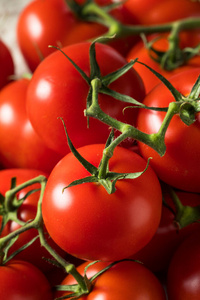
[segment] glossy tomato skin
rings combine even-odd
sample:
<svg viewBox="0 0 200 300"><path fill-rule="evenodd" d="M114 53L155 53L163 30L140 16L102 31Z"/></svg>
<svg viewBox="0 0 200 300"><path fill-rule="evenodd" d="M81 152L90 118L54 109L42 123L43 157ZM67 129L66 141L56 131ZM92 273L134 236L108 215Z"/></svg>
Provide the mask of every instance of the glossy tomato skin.
<svg viewBox="0 0 200 300"><path fill-rule="evenodd" d="M16 184L17 186L23 183L40 175L47 177L48 175L40 170L30 169L6 169L0 171L0 192L4 197L6 191L10 190L11 186L11 179L16 176ZM53 267L43 259L42 257L52 258L49 254L45 249L46 248L41 247L39 239L30 246L15 256L16 259L21 259L29 262L33 264L39 268L44 271L50 270ZM36 215L37 209L37 205L40 193L38 191L28 196L18 210L17 215L20 220L26 222L33 219ZM38 235L38 231L35 229L31 229L22 233L14 244L10 249L9 254L10 254L17 250L36 236ZM9 221L2 231L1 237L6 235L12 232L21 227L20 225L13 221ZM35 184L23 189L17 194L17 198L20 199L25 196L25 194L31 190L40 188L40 184ZM52 241L48 240L55 249L61 254L63 253ZM0 225L2 221L2 216L0 216Z"/></svg>
<svg viewBox="0 0 200 300"><path fill-rule="evenodd" d="M18 260L12 260L4 265L0 265L0 283L1 281L0 290L0 298L3 300L5 299L10 300L14 299L27 300L53 300L53 296L52 294L50 285L43 273L33 265L27 262Z"/></svg>
<svg viewBox="0 0 200 300"><path fill-rule="evenodd" d="M48 47L49 45L58 46L62 46L65 40L66 32L70 31L75 20L66 4L61 0L57 1L41 0L37 0L35 1L31 1L24 9L19 16L17 26L17 39L22 53L31 71L34 71L37 66L41 61L45 57L50 54L54 51L53 49Z"/></svg>
<svg viewBox="0 0 200 300"><path fill-rule="evenodd" d="M163 1L158 1L161 2L157 4L150 9L148 10L146 14L143 14L143 16L142 20L140 20L142 24L151 25L160 24L174 21L191 17L199 17L200 15L200 5L199 1L185 0L165 0Z"/></svg>
<svg viewBox="0 0 200 300"><path fill-rule="evenodd" d="M179 115L174 115L165 134L166 153L161 157L155 150L140 142L138 142L141 154L145 158L152 157L150 164L160 179L168 184L181 190L200 193L199 178L199 167L198 163L200 158L200 149L199 138L200 132L199 113L197 113L195 122L192 125L188 126L181 121ZM137 125L138 129L149 134L158 132L166 113L164 112L159 112L148 110L141 110L138 115ZM195 68L173 76L168 80L185 96L189 94L194 84L198 77L200 72L200 68ZM159 84L148 94L144 100L144 102L147 106L158 107L168 107L169 103L175 101L171 93L163 84Z"/></svg>
<svg viewBox="0 0 200 300"><path fill-rule="evenodd" d="M1 40L0 41L0 63L1 67L0 78L0 89L1 89L7 84L12 80L8 77L14 75L15 71L14 62L10 51L6 44Z"/></svg>
<svg viewBox="0 0 200 300"><path fill-rule="evenodd" d="M151 300L155 299L160 300L165 300L166 298L164 291L160 283L154 274L152 273L141 264L133 261L123 261L113 266L98 277L95 281L92 291L88 295L80 297L81 300L93 300L97 299L106 300L119 300L123 299L130 300L138 300L147 297L147 299ZM109 263L98 262L88 268L86 273L89 279L90 278L99 271L106 267ZM63 280L62 284L74 284L75 280L69 275ZM84 263L77 268L82 275L87 264L88 263ZM56 297L66 295L68 294L64 292L56 292Z"/></svg>
<svg viewBox="0 0 200 300"><path fill-rule="evenodd" d="M26 110L26 95L30 80L26 79L20 79L7 84L0 92L0 139L3 141L0 145L0 162L4 168L32 168L41 170L45 172L49 173L57 162L60 160L61 156L51 149L49 149L35 131L28 118Z"/></svg>
<svg viewBox="0 0 200 300"><path fill-rule="evenodd" d="M138 61L143 63L155 70L157 72L161 74L166 78L170 78L173 75L181 72L191 68L192 67L200 67L200 57L197 55L190 59L183 65L173 70L168 71L162 68L160 64L155 61L151 56L157 58L153 52L148 50L144 45L143 41L139 41L141 42L136 43L129 52L126 57L128 61L138 58ZM160 83L160 79L153 75L151 71L145 66L139 63L135 63L134 68L142 78L145 86L146 93L150 92L156 85ZM180 35L180 41L179 45L181 49L188 47L195 47L198 45L200 38L200 30L195 30L191 32L189 31L182 32ZM152 46L158 51L167 51L169 48L169 44L167 39L168 35L163 33L160 37L157 35L148 35L148 41L152 41L154 39L158 37L159 38Z"/></svg>
<svg viewBox="0 0 200 300"><path fill-rule="evenodd" d="M139 250L151 239L157 228L160 220L161 212L161 191L159 181L150 167L143 175L136 179L132 180L121 180L117 182L116 187L117 191L110 195L102 186L96 183L88 183L68 188L62 192L63 188L75 180L88 176L89 174L76 158L70 153L61 160L52 171L48 180L44 195L42 207L43 216L45 225L51 237L62 249L71 254L82 259L93 260L113 261L127 257ZM114 172L137 172L145 169L146 163L140 156L130 150L121 147L117 147L113 156L110 161L110 170ZM78 150L84 158L97 167L99 165L104 145L102 144L94 144L82 147Z"/></svg>
<svg viewBox="0 0 200 300"><path fill-rule="evenodd" d="M131 258L136 259L144 263L144 265L154 272L166 271L168 267L172 257L174 253L183 240L185 239L200 227L199 222L193 223L183 228L179 228L177 223L175 221L175 216L169 208L163 205L162 210L161 220L158 228L155 234L149 243L142 249ZM186 192L180 191L176 191L176 194L183 205L195 206L200 205L200 194ZM175 211L176 211L171 197L168 191L166 189L163 192L163 196L166 203Z"/></svg>
<svg viewBox="0 0 200 300"><path fill-rule="evenodd" d="M184 240L175 253L171 261L168 272L167 289L169 300L188 300L186 299L194 300L198 300L200 293L200 241L199 236L200 232L198 229L197 231Z"/></svg>
<svg viewBox="0 0 200 300"><path fill-rule="evenodd" d="M33 126L37 132L48 146L63 155L69 152L69 148L67 142L63 125L61 121L57 117L62 117L65 123L68 133L73 139L75 147L80 147L87 144L94 143L105 143L109 134L108 126L95 119L90 118L89 129L87 125L87 119L84 115L89 86L79 73L63 54L57 51L43 61L34 73L29 86L27 94L27 107L28 115ZM119 92L133 97L140 101L144 99L144 88L142 80L135 71L132 69L110 85L110 88ZM96 50L97 61L103 76L112 72L123 66L128 62L115 50L109 46L97 43ZM133 109L126 109L124 115L122 109L128 105L103 94L99 94L99 102L102 110L109 115L124 122L134 124L137 112ZM72 45L62 49L88 76L90 75L89 52L90 43L82 43Z"/></svg>

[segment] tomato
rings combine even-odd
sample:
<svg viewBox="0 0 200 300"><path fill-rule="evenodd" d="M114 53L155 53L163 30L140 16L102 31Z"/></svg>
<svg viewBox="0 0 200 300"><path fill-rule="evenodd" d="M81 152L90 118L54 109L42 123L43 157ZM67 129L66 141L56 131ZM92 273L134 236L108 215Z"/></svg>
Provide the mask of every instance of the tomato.
<svg viewBox="0 0 200 300"><path fill-rule="evenodd" d="M80 297L80 300L93 300L97 299L106 300L119 300L124 299L129 300L146 298L150 300L153 299L161 300L165 300L166 298L164 291L161 285L156 276L147 269L143 265L133 261L123 261L113 266L98 277L95 281L91 292L87 295ZM89 267L86 273L89 279L90 278L108 265L108 263L98 262ZM72 284L76 283L70 274L63 281L60 285L68 284ZM77 269L82 275L87 264L88 263L84 263L77 268ZM57 292L55 296L57 297L61 296L68 295L67 292Z"/></svg>
<svg viewBox="0 0 200 300"><path fill-rule="evenodd" d="M170 185L182 190L200 193L199 176L199 167L198 163L200 159L200 146L199 142L200 130L200 121L199 114L197 112L195 122L189 126L182 122L179 115L174 115L166 132L165 139L166 151L162 158L155 150L140 142L138 142L141 154L145 158L152 157L150 164L160 179ZM149 110L143 110L141 109L138 115L138 119L137 123L138 129L149 134L158 132L165 116L166 112L161 112ZM173 86L183 95L187 96L190 92L200 73L200 68L195 68L175 75L169 79ZM144 104L151 107L168 107L170 102L175 101L170 91L163 84L159 84L148 94L144 100Z"/></svg>
<svg viewBox="0 0 200 300"><path fill-rule="evenodd" d="M169 300L188 300L186 299L194 300L198 300L200 293L200 241L199 236L200 232L198 230L190 236L185 240L183 242L179 247L175 253L171 261L168 272L167 289Z"/></svg>
<svg viewBox="0 0 200 300"><path fill-rule="evenodd" d="M47 47L50 45L62 47L75 43L88 40L100 36L109 30L103 25L79 19L69 8L64 0L55 1L43 0L36 0L29 3L21 13L18 19L17 26L17 39L22 53L31 71L34 71L43 58L55 51L55 49ZM120 5L120 6L112 10L111 14L123 23L126 24L137 24L138 22L136 17L132 15L124 5ZM125 56L130 48L138 39L138 37L134 36L133 37L120 39L119 41L110 43ZM100 1L100 5L105 5L104 1ZM109 4L113 2L110 0Z"/></svg>
<svg viewBox="0 0 200 300"><path fill-rule="evenodd" d="M89 86L79 73L63 54L57 51L43 61L34 73L28 88L27 97L27 113L34 128L48 146L63 155L69 152L69 148L67 142L62 122L57 118L62 116L68 131L69 135L73 137L75 148L92 143L105 143L109 133L108 126L90 117L89 126L89 130L87 124L87 119L84 115L84 110L86 107L86 101L89 90ZM144 97L144 87L141 79L133 68L117 80L109 85L110 88L118 92L131 96L141 102ZM97 43L96 50L97 61L100 67L102 77L124 66L127 62L118 52L109 46ZM99 102L102 110L107 114L126 123L133 124L135 121L137 111L133 109L126 109L124 114L122 109L128 105L126 103L116 100L109 96L101 94L99 96ZM90 44L85 42L73 45L63 48L64 52L85 72L87 76L90 76L89 51Z"/></svg>
<svg viewBox="0 0 200 300"><path fill-rule="evenodd" d="M183 228L178 228L178 225L174 221L175 216L169 208L163 205L162 210L162 214L160 224L154 236L148 244L131 258L136 259L144 263L150 269L155 272L167 270L171 259L175 251L184 239L188 236L198 228L200 228L200 224L197 222L189 225ZM177 191L176 193L180 200L183 205L195 206L200 205L200 194ZM169 206L175 211L176 211L171 197L169 193L165 190L163 194L164 199Z"/></svg>
<svg viewBox="0 0 200 300"><path fill-rule="evenodd" d="M12 260L4 265L0 265L0 283L1 281L0 290L0 298L3 300L5 299L10 300L16 299L25 300L52 300L53 296L51 290L51 288L46 278L42 272L30 263L24 261L16 260Z"/></svg>
<svg viewBox="0 0 200 300"><path fill-rule="evenodd" d="M149 25L166 23L190 17L199 17L200 15L200 5L199 1L185 0L169 0L165 1L158 1L161 2L157 4L150 9L144 14L143 13L142 19L140 19L141 23Z"/></svg>
<svg viewBox="0 0 200 300"><path fill-rule="evenodd" d="M192 67L200 67L200 56L198 55L190 59L183 65L170 71L163 69L161 65L152 58L151 55L157 59L156 55L151 51L148 50L142 40L135 45L133 47L129 52L126 57L128 61L138 58L138 62L139 61L145 64L164 76L166 78L168 78L175 74L183 71ZM142 78L145 86L146 92L147 93L155 86L160 83L160 80L154 75L152 73L147 67L139 63L135 63L134 68ZM194 30L192 31L187 31L181 32L179 45L181 49L188 47L195 47L199 44L200 38L200 30ZM169 34L164 34L160 35L156 34L156 35L148 35L148 42L158 37L160 38L154 42L153 47L158 51L168 51L169 45L167 38Z"/></svg>
<svg viewBox="0 0 200 300"><path fill-rule="evenodd" d="M74 19L67 5L63 1L35 0L37 1L32 1L27 5L21 13L18 18L17 27L17 39L22 53L31 71L35 69L42 59L48 55L53 52L53 49L48 47L48 45L53 45L55 46L62 45L65 39L66 31L70 31L73 23Z"/></svg>
<svg viewBox="0 0 200 300"><path fill-rule="evenodd" d="M45 173L39 170L29 169L6 169L0 171L0 183L1 181L0 190L0 194L5 195L6 191L10 190L11 186L11 178L16 177L16 184L17 186L27 181L40 175L48 176ZM53 267L42 258L43 257L51 258L50 254L44 249L46 248L41 247L39 239L30 246L15 256L16 258L28 261L44 271L48 270ZM38 191L26 197L27 198L19 208L18 207L17 215L20 220L26 222L30 220L34 219L37 211L37 205L39 197L39 191ZM17 250L38 235L38 231L35 229L31 229L21 233L14 245L10 249L9 254L10 254ZM1 237L6 235L14 231L21 226L15 222L10 220L6 225L3 230ZM22 190L17 194L17 198L20 199L24 197L27 192L34 189L40 188L40 184L35 184ZM62 254L62 251L50 241L51 245ZM0 216L0 225L2 221L2 216Z"/></svg>
<svg viewBox="0 0 200 300"><path fill-rule="evenodd" d="M1 40L0 41L0 63L1 67L0 78L0 89L4 87L11 79L10 80L9 76L14 75L15 70L14 69L14 64L12 56L10 51L6 44Z"/></svg>
<svg viewBox="0 0 200 300"><path fill-rule="evenodd" d="M108 194L104 187L97 183L87 183L66 189L62 193L62 189L75 180L88 176L88 172L74 156L72 153L69 153L56 165L49 176L43 199L42 210L45 225L52 239L64 250L70 254L79 258L89 260L96 260L113 261L127 257L139 250L151 239L157 228L160 220L161 212L161 191L159 181L150 167L143 175L136 179L132 180L121 180L116 183L116 191L112 194ZM110 170L114 172L137 172L145 169L146 163L140 156L130 150L118 146L115 150L114 155L110 160ZM104 145L102 144L94 144L82 147L78 150L84 158L97 167L99 165Z"/></svg>
<svg viewBox="0 0 200 300"><path fill-rule="evenodd" d="M146 14L148 14L148 11L153 9L158 5L163 2L167 2L164 0L144 0L141 6L141 0L127 0L124 5L132 13L137 16L137 17L140 21L140 23L143 23L145 18Z"/></svg>
<svg viewBox="0 0 200 300"><path fill-rule="evenodd" d="M26 110L26 95L29 83L29 79L20 79L10 83L3 88L0 93L0 138L2 142L0 145L0 162L4 168L32 168L42 170L49 173L54 166L59 160L62 157L47 147L35 131L32 126L28 118Z"/></svg>

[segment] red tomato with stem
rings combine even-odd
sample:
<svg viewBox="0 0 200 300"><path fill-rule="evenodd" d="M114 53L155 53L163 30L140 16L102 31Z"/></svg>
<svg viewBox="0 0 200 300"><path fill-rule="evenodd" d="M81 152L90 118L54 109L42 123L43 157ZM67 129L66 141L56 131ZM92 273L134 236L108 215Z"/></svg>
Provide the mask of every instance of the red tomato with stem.
<svg viewBox="0 0 200 300"><path fill-rule="evenodd" d="M119 300L123 299L130 300L137 300L147 297L147 299L152 300L156 299L159 300L165 300L166 298L164 290L162 286L157 277L141 264L133 261L123 261L116 264L109 269L103 273L97 278L93 284L93 287L90 293L87 295L80 297L80 300L94 300L98 299L105 300ZM86 273L88 278L90 278L98 272L106 267L108 263L99 262L94 264L88 268ZM71 284L75 284L76 282L72 276L68 275L63 281L60 285ZM84 270L88 263L83 263L85 264L80 265L77 269L83 276ZM70 294L66 292L56 292L55 296L59 297Z"/></svg>
<svg viewBox="0 0 200 300"><path fill-rule="evenodd" d="M27 300L53 300L53 296L52 294L50 285L43 273L33 265L27 262L18 260L12 260L4 265L0 265L0 283L1 281L0 290L0 298L3 300L5 299L10 300L14 299Z"/></svg>
<svg viewBox="0 0 200 300"><path fill-rule="evenodd" d="M39 170L29 169L6 169L0 171L0 193L5 196L6 191L10 190L11 186L11 179L16 176L16 184L17 186L23 183L40 175L48 176L45 173ZM52 269L52 265L46 262L42 257L52 258L46 250L41 245L38 238L34 243L24 250L15 256L17 259L21 259L29 262L35 265L39 268L44 271ZM37 210L37 206L40 193L41 192L37 191L29 195L22 205L18 208L17 213L18 218L22 221L26 222L35 218ZM17 240L9 250L9 254L10 254L17 250L30 241L39 234L36 229L30 229L20 234L19 238ZM22 226L14 221L10 220L6 225L3 230L0 237L5 236L21 227ZM17 199L21 199L31 190L40 188L40 184L34 184L20 191L17 195ZM52 247L54 247L60 254L64 254L63 253L58 246L48 239L48 242L50 242ZM2 221L2 216L0 216L0 226Z"/></svg>
<svg viewBox="0 0 200 300"><path fill-rule="evenodd" d="M57 51L43 61L34 73L29 86L27 94L27 109L28 115L33 126L36 131L48 146L63 155L69 152L67 141L62 122L57 118L62 116L68 131L69 135L73 137L73 141L76 148L93 143L105 143L109 134L108 126L93 118L90 118L88 129L87 119L84 115L84 111L86 107L86 101L89 90L89 85L82 77L69 60L59 51ZM142 101L144 97L144 86L141 78L133 68L114 82L109 85L110 88L120 93L125 94L137 99L138 101ZM96 55L102 77L124 66L128 62L116 50L107 45L96 43ZM133 109L126 109L123 114L123 110L128 104L113 98L104 94L99 94L99 103L102 110L107 114L114 118L129 124L134 124L136 118L137 110ZM90 74L89 51L91 43L83 43L71 45L62 49L85 73L89 78Z"/></svg>
<svg viewBox="0 0 200 300"><path fill-rule="evenodd" d="M168 300L198 300L200 293L200 241L199 236L200 232L198 229L197 231L184 240L175 253L171 261L168 272L167 285Z"/></svg>
<svg viewBox="0 0 200 300"><path fill-rule="evenodd" d="M164 76L165 78L169 78L175 74L191 68L192 67L200 67L200 56L197 55L190 59L181 66L169 71L163 69L159 63L154 60L157 58L153 51L147 49L142 40L136 44L133 47L129 52L126 57L128 61L138 58L138 62L139 61L145 64ZM139 63L135 63L134 68L142 78L145 86L146 92L147 93L157 85L161 82L156 76L152 75L152 72L145 66ZM181 49L188 47L195 47L199 44L200 38L200 30L194 30L192 31L187 31L181 32L179 45ZM167 51L169 48L169 44L167 38L169 34L156 35L150 35L147 37L149 42L158 37L158 39L153 43L153 47L158 51ZM153 55L154 59L151 57Z"/></svg>
<svg viewBox="0 0 200 300"><path fill-rule="evenodd" d="M200 228L199 222L193 223L183 228L178 228L178 224L175 223L175 216L169 208L163 205L162 210L162 214L160 224L155 234L149 243L131 258L136 259L144 263L144 265L150 269L154 272L162 271L166 271L169 265L171 259L174 253L183 240L193 233L197 228ZM186 192L180 191L175 192L183 205L194 206L200 205L200 194ZM165 190L163 195L164 199L169 206L176 212L172 199L169 193Z"/></svg>
<svg viewBox="0 0 200 300"><path fill-rule="evenodd" d="M138 143L141 153L144 158L152 157L150 164L160 179L170 185L182 190L200 193L199 176L200 146L199 140L200 132L200 122L199 113L196 113L195 122L189 126L184 123L183 122L178 114L173 116L165 135L166 153L161 157L155 150L141 142ZM139 130L149 134L158 132L162 123L166 113L147 109L141 109L138 115L137 126ZM184 96L188 96L200 73L200 68L191 68L191 69L172 76L169 80L176 89ZM162 82L154 88L145 98L143 103L148 106L153 107L168 107L170 103L175 101L171 93Z"/></svg>
<svg viewBox="0 0 200 300"><path fill-rule="evenodd" d="M0 63L1 67L0 76L0 89L4 87L5 85L11 81L10 76L14 75L15 72L14 67L15 69L14 64L12 56L10 50L5 43L1 40L0 41Z"/></svg>
<svg viewBox="0 0 200 300"><path fill-rule="evenodd" d="M113 261L125 258L136 252L147 244L154 234L159 224L161 215L162 199L160 184L155 173L149 167L139 178L132 180L119 180L116 184L116 190L113 194L108 194L104 187L98 183L87 183L67 188L63 192L63 188L75 180L86 177L90 174L75 157L72 153L69 153L57 164L50 174L44 194L42 206L42 211L45 225L52 239L64 250L70 254L85 260L92 260ZM146 161L141 157L130 150L121 147L117 147L114 152L114 156L110 160L110 171L120 173L139 172L145 169ZM98 168L104 147L104 144L93 144L77 149L83 157Z"/></svg>
<svg viewBox="0 0 200 300"><path fill-rule="evenodd" d="M4 168L32 168L41 170L45 172L49 173L57 162L60 160L61 156L49 148L45 144L35 131L28 118L26 110L26 95L30 80L26 79L21 79L16 81L11 82L0 91L0 139L3 141L0 145L0 162Z"/></svg>

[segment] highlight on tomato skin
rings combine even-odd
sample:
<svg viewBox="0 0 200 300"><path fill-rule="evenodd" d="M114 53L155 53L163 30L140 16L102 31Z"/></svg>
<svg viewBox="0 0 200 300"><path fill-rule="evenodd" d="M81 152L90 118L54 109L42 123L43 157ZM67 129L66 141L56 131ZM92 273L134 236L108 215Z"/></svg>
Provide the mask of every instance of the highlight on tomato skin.
<svg viewBox="0 0 200 300"><path fill-rule="evenodd" d="M89 173L75 157L72 153L69 153L57 164L50 174L43 197L42 210L45 225L52 239L64 250L68 253L84 260L92 260L113 261L125 258L136 252L147 244L153 236L158 227L160 221L162 204L162 196L160 184L154 171L149 167L142 175L135 179L130 179L118 180L116 184L116 191L110 195L101 184L93 182L85 183L67 188L63 192L63 188L69 185L72 181L89 176ZM113 157L109 160L110 171L119 173L140 172L146 168L146 161L138 155L132 151L121 147L115 148ZM87 160L95 166L98 167L105 144L93 144L78 148L78 152Z"/></svg>

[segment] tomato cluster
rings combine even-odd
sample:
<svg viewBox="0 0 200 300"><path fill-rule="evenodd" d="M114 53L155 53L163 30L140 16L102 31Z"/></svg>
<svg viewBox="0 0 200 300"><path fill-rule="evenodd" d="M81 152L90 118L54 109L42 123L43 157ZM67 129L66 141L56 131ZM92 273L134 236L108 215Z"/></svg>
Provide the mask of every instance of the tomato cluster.
<svg viewBox="0 0 200 300"><path fill-rule="evenodd" d="M16 32L17 41L30 73L28 77L16 78L14 62L11 51L3 41L0 41L0 196L0 294L1 300L22 299L54 299L109 300L128 299L171 300L198 299L200 292L200 256L199 252L200 188L199 164L200 160L200 60L199 56L200 34L200 2L187 0L157 0L145 1L131 0L119 3L113 0L30 0L18 17Z"/></svg>

